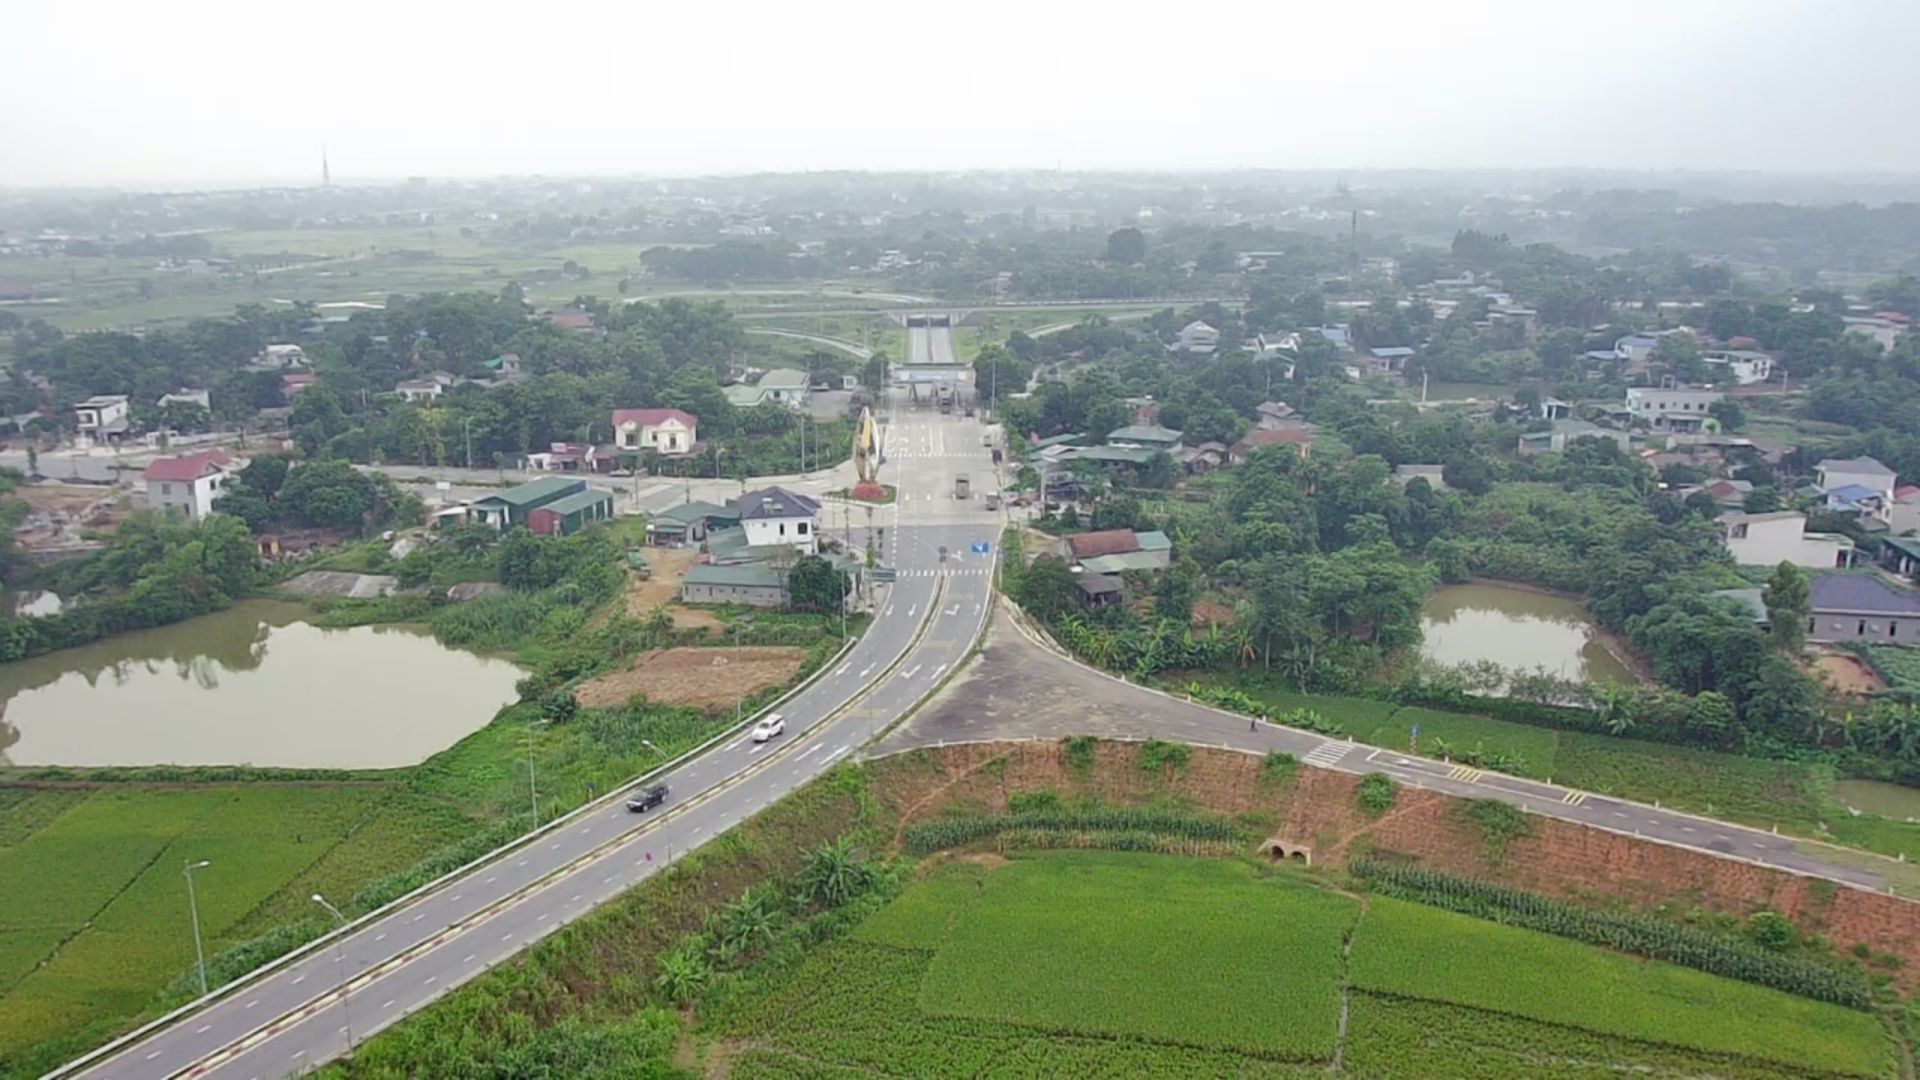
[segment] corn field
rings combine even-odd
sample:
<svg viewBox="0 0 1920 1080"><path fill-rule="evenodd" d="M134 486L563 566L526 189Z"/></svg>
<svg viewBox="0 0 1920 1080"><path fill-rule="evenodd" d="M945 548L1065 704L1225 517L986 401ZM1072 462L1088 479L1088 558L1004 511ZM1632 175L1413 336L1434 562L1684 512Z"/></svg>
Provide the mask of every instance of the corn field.
<svg viewBox="0 0 1920 1080"><path fill-rule="evenodd" d="M1775 989L1816 1000L1864 1010L1872 1007L1872 987L1860 973L1780 955L1739 940L1715 936L1652 917L1594 910L1528 892L1413 867L1358 860L1350 868L1376 892L1506 924L1536 930Z"/></svg>
<svg viewBox="0 0 1920 1080"><path fill-rule="evenodd" d="M1156 844L1186 842L1236 847L1245 841L1229 818L1133 807L1039 809L1013 814L941 818L908 828L903 839L906 851L917 856L1010 833L1032 835L1098 834L1116 838L1115 843L1141 843L1140 838L1152 838ZM1117 850L1178 850L1159 847L1122 847ZM1037 845L1111 847L1107 844L1068 844ZM1121 835L1136 838L1120 840Z"/></svg>

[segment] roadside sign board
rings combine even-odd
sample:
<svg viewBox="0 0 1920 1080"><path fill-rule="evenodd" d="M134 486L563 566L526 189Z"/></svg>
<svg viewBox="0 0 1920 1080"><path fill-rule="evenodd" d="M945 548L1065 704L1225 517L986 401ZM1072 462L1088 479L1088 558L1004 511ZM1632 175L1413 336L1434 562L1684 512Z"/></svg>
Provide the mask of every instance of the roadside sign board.
<svg viewBox="0 0 1920 1080"><path fill-rule="evenodd" d="M991 542L983 541L972 542L971 549L973 553L982 555L989 554L991 550Z"/></svg>

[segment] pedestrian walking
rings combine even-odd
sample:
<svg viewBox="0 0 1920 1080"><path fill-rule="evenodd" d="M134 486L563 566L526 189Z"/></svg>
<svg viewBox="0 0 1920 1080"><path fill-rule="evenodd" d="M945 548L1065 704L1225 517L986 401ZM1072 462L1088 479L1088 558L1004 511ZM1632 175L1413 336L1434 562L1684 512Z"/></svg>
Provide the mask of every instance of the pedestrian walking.
<svg viewBox="0 0 1920 1080"><path fill-rule="evenodd" d="M1257 718L1250 717L1249 722L1249 732L1257 732Z"/></svg>

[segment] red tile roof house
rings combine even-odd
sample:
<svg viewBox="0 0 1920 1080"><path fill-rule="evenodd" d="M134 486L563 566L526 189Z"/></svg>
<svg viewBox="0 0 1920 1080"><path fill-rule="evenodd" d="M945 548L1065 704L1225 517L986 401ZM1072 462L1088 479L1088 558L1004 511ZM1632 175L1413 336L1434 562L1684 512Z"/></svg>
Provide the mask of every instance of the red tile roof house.
<svg viewBox="0 0 1920 1080"><path fill-rule="evenodd" d="M638 409L615 409L612 413L612 424L616 448L622 452L635 453L651 450L663 456L682 456L694 452L697 441L697 416L676 408L642 408Z"/></svg>
<svg viewBox="0 0 1920 1080"><path fill-rule="evenodd" d="M1256 429L1250 432L1230 448L1230 461L1235 464L1241 463L1255 451L1263 447L1277 445L1291 445L1297 447L1302 457L1309 456L1314 432L1304 428L1279 430Z"/></svg>
<svg viewBox="0 0 1920 1080"><path fill-rule="evenodd" d="M215 501L230 481L234 465L232 457L225 450L211 449L181 456L155 458L147 467L143 475L147 489L148 506L157 511L175 511L183 513L189 520L201 520L213 511Z"/></svg>
<svg viewBox="0 0 1920 1080"><path fill-rule="evenodd" d="M1107 555L1131 553L1142 550L1136 532L1130 529L1114 529L1067 536L1062 539L1059 552L1070 563L1078 563L1083 560Z"/></svg>

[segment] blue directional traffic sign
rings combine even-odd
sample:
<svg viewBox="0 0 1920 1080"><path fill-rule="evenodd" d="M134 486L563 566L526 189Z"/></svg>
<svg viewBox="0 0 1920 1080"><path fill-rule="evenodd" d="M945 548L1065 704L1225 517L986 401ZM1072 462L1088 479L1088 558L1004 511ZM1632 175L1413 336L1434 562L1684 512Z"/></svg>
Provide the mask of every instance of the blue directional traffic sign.
<svg viewBox="0 0 1920 1080"><path fill-rule="evenodd" d="M990 553L991 549L991 544L986 541L977 541L972 543L971 547L972 553L985 555Z"/></svg>

